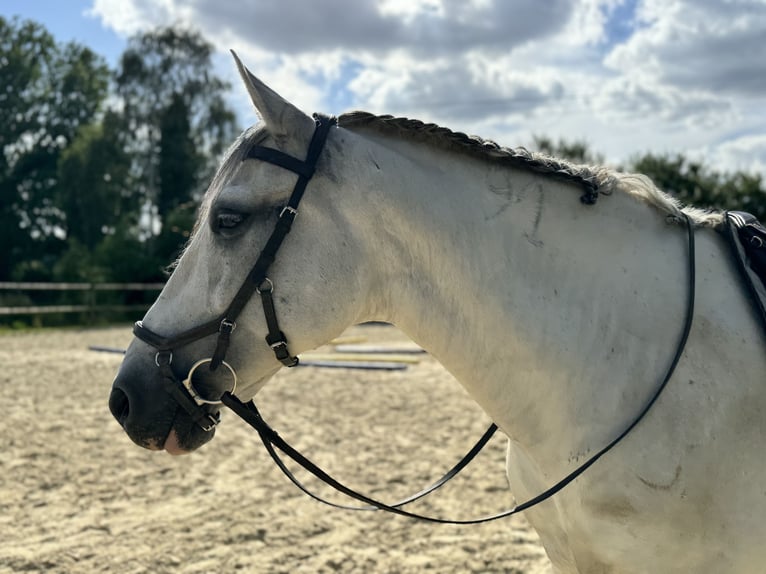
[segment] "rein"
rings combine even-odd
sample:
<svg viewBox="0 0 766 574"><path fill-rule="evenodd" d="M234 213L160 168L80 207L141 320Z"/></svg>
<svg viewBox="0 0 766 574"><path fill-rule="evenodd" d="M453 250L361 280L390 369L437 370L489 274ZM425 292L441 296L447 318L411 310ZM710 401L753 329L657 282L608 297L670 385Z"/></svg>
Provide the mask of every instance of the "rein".
<svg viewBox="0 0 766 574"><path fill-rule="evenodd" d="M424 497L442 486L470 462L498 429L493 423L482 437L463 459L434 484L416 494L395 503L387 504L360 493L338 481L292 446L267 424L258 411L254 401L245 404L229 392L223 395L222 402L256 430L272 459L291 482L311 498L333 507L350 510L380 510L407 517L434 523L467 525L483 523L505 518L524 511L549 499L577 478L620 442L639 424L659 398L670 380L683 353L692 326L695 301L696 277L694 230L692 223L686 214L671 219L675 222L685 223L688 234L688 291L686 313L683 330L674 355L664 377L655 392L631 423L615 438L576 469L549 488L536 496L507 510L491 515L465 520L446 519L405 511L401 507ZM292 473L278 454L277 449L307 471L339 492L368 506L361 507L347 506L331 502L309 491Z"/></svg>
<svg viewBox="0 0 766 574"><path fill-rule="evenodd" d="M245 158L259 159L296 173L298 181L271 234L247 278L224 313L217 318L172 337L163 337L149 330L139 320L134 327L135 336L157 349L155 361L161 371L164 388L204 431L211 431L220 421L219 413L210 412L210 405L225 404L257 432L266 449L278 467L296 487L315 500L336 508L365 511L382 510L399 515L435 523L468 525L488 522L517 514L547 500L566 487L627 436L643 419L657 401L670 380L683 353L693 323L696 283L694 228L688 215L672 216L669 221L686 225L688 236L688 293L684 326L673 357L664 377L651 397L633 420L620 434L581 465L542 493L510 509L491 515L465 520L451 520L409 512L402 507L424 497L438 489L455 476L478 454L498 429L493 423L466 455L436 482L415 494L396 502L388 504L362 494L338 481L292 446L266 423L252 400L245 404L235 396L237 378L235 370L224 361L231 334L236 327L236 319L254 293L259 292L268 329L266 340L280 362L287 367L297 366L299 359L290 353L284 333L280 330L272 295L275 285L266 275L291 227L307 185L315 171L317 162L331 127L336 124L336 118L315 114L316 127L305 160L300 160L271 148L255 145ZM213 357L196 362L182 382L176 377L171 366L174 349L217 333L218 337ZM281 452L301 467L342 494L364 504L364 506L348 506L329 501L308 490L291 472L277 451ZM223 365L229 373L231 382L214 397L207 396L195 385L193 374L205 364L211 372ZM598 194L588 187L581 199L585 205L594 205Z"/></svg>

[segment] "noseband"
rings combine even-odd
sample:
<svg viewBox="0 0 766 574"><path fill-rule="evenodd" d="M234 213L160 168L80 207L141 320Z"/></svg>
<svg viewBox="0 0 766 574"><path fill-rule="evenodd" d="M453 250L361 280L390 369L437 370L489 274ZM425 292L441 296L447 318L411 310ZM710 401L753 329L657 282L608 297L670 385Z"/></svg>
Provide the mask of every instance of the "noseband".
<svg viewBox="0 0 766 574"><path fill-rule="evenodd" d="M315 129L304 161L272 148L261 146L253 146L244 159L258 159L281 167L298 175L298 179L287 203L283 208L272 232L249 274L225 312L213 320L171 337L163 337L146 328L141 321L136 322L133 329L134 336L158 350L154 360L162 372L164 387L202 429L210 432L220 421L220 416L209 412L205 405L222 403L220 399L206 399L195 389L192 379L195 370L207 364L210 371L214 371L222 365L229 371L231 382L222 392L234 393L237 379L235 370L224 361L229 345L231 333L235 330L237 318L256 291L260 296L268 330L265 339L279 361L287 367L295 367L300 360L289 352L287 339L280 328L273 299L274 285L267 273L292 226L299 205L307 186L315 171L316 165L331 128L337 123L336 118L315 113ZM218 334L215 350L211 358L198 361L192 368L185 379L181 382L174 374L171 366L174 350L214 334Z"/></svg>

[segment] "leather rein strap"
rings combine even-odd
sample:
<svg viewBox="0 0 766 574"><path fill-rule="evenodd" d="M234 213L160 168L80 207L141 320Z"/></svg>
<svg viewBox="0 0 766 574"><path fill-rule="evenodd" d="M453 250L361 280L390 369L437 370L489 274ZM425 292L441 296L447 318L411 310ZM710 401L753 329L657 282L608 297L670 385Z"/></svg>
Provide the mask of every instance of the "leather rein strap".
<svg viewBox="0 0 766 574"><path fill-rule="evenodd" d="M251 271L224 314L206 323L171 337L163 337L144 327L141 320L134 325L134 335L158 350L154 360L161 371L163 387L203 430L210 431L220 422L219 414L209 412L176 377L172 368L173 350L208 336L218 333L216 348L210 361L209 370L215 370L222 364L229 346L230 336L236 327L235 320L255 292L259 293L268 329L266 340L278 360L288 367L295 367L300 361L288 351L287 340L279 325L272 295L274 288L273 282L267 277L267 271L275 260L277 252L290 230L308 183L314 174L318 160L331 127L337 124L336 118L316 114L316 126L305 160L300 160L275 149L262 146L253 146L245 159L260 159L298 174L298 181L273 230ZM362 498L371 505L363 508L344 506L325 501L307 490L290 472L274 450L275 446L297 458L331 485L343 490L343 486L279 438L277 433L263 423L255 427L275 462L297 487L313 498L336 507L359 510L378 510L373 499ZM493 423L471 450L438 481L431 486L393 505L400 506L421 498L439 488L463 469L481 450L498 428ZM220 400L252 425L254 420L262 421L253 401L246 406L228 391Z"/></svg>
<svg viewBox="0 0 766 574"><path fill-rule="evenodd" d="M403 506L423 497L439 488L455 475L477 454L490 438L497 428L493 423L473 448L456 466L430 487L401 501L387 504L360 493L335 479L289 444L264 421L253 401L244 404L236 396L226 392L221 401L258 432L264 445L274 461L291 482L315 500L334 507L353 510L381 510L407 517L435 523L468 525L493 521L517 514L549 499L576 479L627 436L643 419L657 401L670 380L683 353L692 327L695 303L696 275L694 225L686 214L670 218L674 221L686 225L688 236L688 294L684 326L674 355L664 377L655 392L631 423L615 438L576 469L542 493L512 508L493 515L463 520L453 520L423 515L403 510ZM308 490L292 473L278 454L277 449L304 469L339 492L366 505L362 507L347 506L328 501Z"/></svg>
<svg viewBox="0 0 766 574"><path fill-rule="evenodd" d="M171 366L174 349L217 333L218 337L209 368L213 371L222 364L228 348L231 334L236 327L236 319L256 291L260 295L268 330L266 340L281 363L288 367L296 366L299 360L289 352L286 337L279 327L272 295L274 287L267 273L291 227L307 185L312 176L330 129L338 121L332 117L315 114L316 127L305 160L300 160L275 149L254 145L246 158L259 159L286 169L298 175L298 181L271 234L247 278L224 313L213 320L172 337L162 337L137 322L133 330L136 337L157 349L155 361L161 371L164 388L204 431L210 431L220 420L218 414L211 413L198 403L175 375ZM695 290L695 254L693 225L686 214L672 218L686 225L688 232L689 266L688 300L684 327L674 356L664 378L653 395L629 426L614 439L579 467L548 489L531 499L510 509L493 515L464 520L449 520L405 511L402 507L435 491L456 475L476 456L498 429L493 423L470 451L441 478L429 487L400 501L387 504L360 493L338 481L290 445L264 421L252 400L245 404L229 391L224 392L221 401L257 431L265 447L276 464L294 485L315 500L334 507L353 510L382 510L408 517L436 523L455 524L476 524L504 518L521 512L550 498L573 481L615 446L637 426L657 400L671 378L684 350L693 321ZM328 501L308 490L287 467L277 449L307 471L341 493L364 504L366 506L347 506ZM593 205L596 200L584 202Z"/></svg>

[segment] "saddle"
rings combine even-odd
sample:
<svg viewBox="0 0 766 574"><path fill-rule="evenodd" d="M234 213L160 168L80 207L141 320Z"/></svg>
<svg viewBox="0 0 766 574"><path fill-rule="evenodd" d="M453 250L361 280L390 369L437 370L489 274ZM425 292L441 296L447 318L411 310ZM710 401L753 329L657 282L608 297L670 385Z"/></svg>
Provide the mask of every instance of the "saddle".
<svg viewBox="0 0 766 574"><path fill-rule="evenodd" d="M766 228L751 214L739 211L726 211L725 216L725 223L722 230L729 240L739 269L750 294L753 302L760 312L764 328L766 328Z"/></svg>

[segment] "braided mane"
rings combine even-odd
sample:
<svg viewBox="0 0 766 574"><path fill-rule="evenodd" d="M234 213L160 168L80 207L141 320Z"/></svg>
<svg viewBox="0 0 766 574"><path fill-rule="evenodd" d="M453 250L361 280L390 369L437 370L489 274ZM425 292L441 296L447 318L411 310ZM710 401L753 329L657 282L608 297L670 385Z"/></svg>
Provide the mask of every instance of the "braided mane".
<svg viewBox="0 0 766 574"><path fill-rule="evenodd" d="M669 215L679 216L683 211L698 225L717 226L722 222L722 214L691 207L685 207L677 200L658 189L648 177L638 174L625 173L603 166L581 165L528 150L522 147L509 148L477 136L453 131L447 128L413 119L383 115L377 115L361 111L342 114L338 119L339 126L346 128L367 127L389 134L400 135L435 145L462 150L468 153L528 170L581 186L585 192L583 199L586 203L594 202L599 194L610 194L616 189L643 200Z"/></svg>

